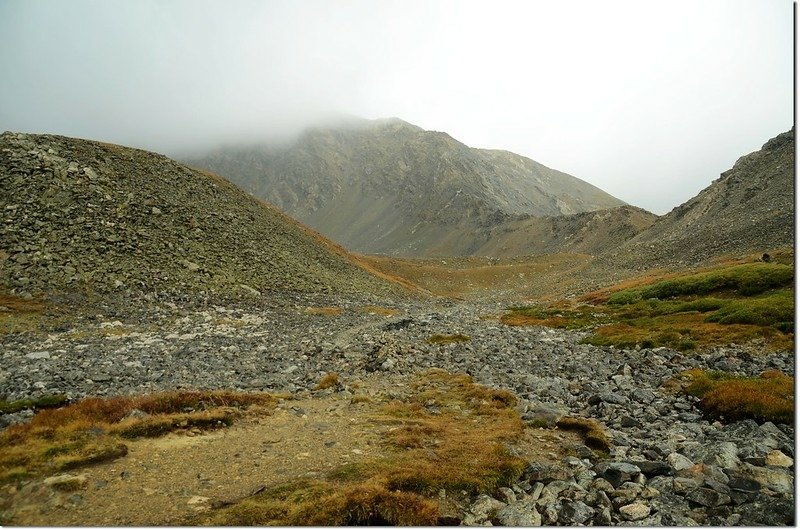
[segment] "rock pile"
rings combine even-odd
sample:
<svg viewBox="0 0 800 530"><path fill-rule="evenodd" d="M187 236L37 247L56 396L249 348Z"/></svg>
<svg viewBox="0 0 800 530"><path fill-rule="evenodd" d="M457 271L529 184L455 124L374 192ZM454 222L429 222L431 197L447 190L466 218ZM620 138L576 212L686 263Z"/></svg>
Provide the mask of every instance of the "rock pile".
<svg viewBox="0 0 800 530"><path fill-rule="evenodd" d="M360 292L396 292L394 288L363 270L342 250L273 208L252 198L220 177L188 168L158 154L113 145L54 136L5 133L0 138L0 282L20 293L63 290L105 293L216 292L232 297L258 296L258 292L277 288L297 291Z"/></svg>

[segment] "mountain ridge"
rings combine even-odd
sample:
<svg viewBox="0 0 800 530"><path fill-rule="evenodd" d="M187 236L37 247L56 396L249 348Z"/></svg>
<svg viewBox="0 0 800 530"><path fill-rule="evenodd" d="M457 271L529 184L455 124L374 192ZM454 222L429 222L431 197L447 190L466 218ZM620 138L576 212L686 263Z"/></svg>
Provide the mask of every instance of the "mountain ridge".
<svg viewBox="0 0 800 530"><path fill-rule="evenodd" d="M359 126L308 129L291 147L254 146L243 148L226 148L186 162L222 174L254 195L265 199L347 247L358 252L413 256L426 256L432 248L439 252L460 254L476 244L449 245L447 231L469 232L480 227L491 226L520 215L542 216L571 214L620 206L626 204L591 184L522 156L503 150L470 148L444 132L428 131L398 119L359 122ZM415 232L424 224L437 226L420 238Z"/></svg>

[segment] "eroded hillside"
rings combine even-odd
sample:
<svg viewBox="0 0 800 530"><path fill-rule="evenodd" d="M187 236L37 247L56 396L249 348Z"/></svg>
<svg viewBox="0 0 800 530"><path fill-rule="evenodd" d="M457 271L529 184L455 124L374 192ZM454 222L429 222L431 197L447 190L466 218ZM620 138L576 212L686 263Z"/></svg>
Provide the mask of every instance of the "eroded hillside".
<svg viewBox="0 0 800 530"><path fill-rule="evenodd" d="M681 266L692 265L721 256L755 252L794 246L794 195L795 151L794 128L766 142L760 150L741 157L734 166L696 196L658 219L651 227L617 248L609 248L604 255L608 261L624 267Z"/></svg>

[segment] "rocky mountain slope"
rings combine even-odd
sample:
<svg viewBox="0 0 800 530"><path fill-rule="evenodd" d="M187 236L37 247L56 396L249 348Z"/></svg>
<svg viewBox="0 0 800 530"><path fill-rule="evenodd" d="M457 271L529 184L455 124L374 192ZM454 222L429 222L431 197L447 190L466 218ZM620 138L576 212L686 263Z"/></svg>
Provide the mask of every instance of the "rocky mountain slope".
<svg viewBox="0 0 800 530"><path fill-rule="evenodd" d="M605 253L605 258L621 265L654 266L666 266L698 263L719 256L738 253L766 251L794 245L794 128L768 141L760 150L741 157L734 166L695 197L658 219L653 225L624 244Z"/></svg>
<svg viewBox="0 0 800 530"><path fill-rule="evenodd" d="M407 256L457 255L475 254L484 242L474 234L520 218L568 215L620 206L624 203L586 182L510 152L470 148L442 132L427 131L397 119L370 121L354 121L343 127L308 130L290 147L225 148L188 162L221 174L256 196L267 200L351 250Z"/></svg>
<svg viewBox="0 0 800 530"><path fill-rule="evenodd" d="M572 253L597 254L621 244L652 225L658 219L656 215L633 206L626 205L614 208L560 216L538 217L531 216L509 221L480 232L485 238L485 242L474 254L482 256L500 257L517 256L533 256L568 252Z"/></svg>
<svg viewBox="0 0 800 530"><path fill-rule="evenodd" d="M360 292L392 292L395 287L365 271L344 250L270 206L256 200L218 176L191 169L158 154L107 144L55 136L4 133L0 137L0 208L3 218L0 227L0 282L17 292L60 291L219 292L239 296L270 290Z"/></svg>

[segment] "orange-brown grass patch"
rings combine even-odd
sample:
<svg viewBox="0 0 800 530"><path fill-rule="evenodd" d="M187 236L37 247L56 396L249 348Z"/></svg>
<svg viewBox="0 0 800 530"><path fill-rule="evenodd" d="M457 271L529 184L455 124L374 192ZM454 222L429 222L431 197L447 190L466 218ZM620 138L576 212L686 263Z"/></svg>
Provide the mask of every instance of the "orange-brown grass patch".
<svg viewBox="0 0 800 530"><path fill-rule="evenodd" d="M329 316L335 316L340 315L344 310L340 307L308 307L305 312L312 315Z"/></svg>
<svg viewBox="0 0 800 530"><path fill-rule="evenodd" d="M188 391L156 394L144 396L125 396L110 398L88 398L62 408L42 410L35 415L29 423L10 426L0 434L0 482L42 473L46 470L65 470L117 458L127 453L123 439L159 436L175 430L192 428L213 429L229 425L242 413L241 409L251 406L260 411L269 410L277 404L276 396L260 393L249 394L223 391ZM141 413L129 416L135 409Z"/></svg>
<svg viewBox="0 0 800 530"><path fill-rule="evenodd" d="M391 491L380 485L371 482L349 485L340 485L318 480L301 480L270 488L259 494L202 520L203 524L242 526L259 526L267 524L275 526L364 526L373 525L432 526L438 522L439 510L436 503L417 494L399 491Z"/></svg>
<svg viewBox="0 0 800 530"><path fill-rule="evenodd" d="M713 322L708 322L702 313L690 312L670 315L664 315L650 318L646 317L602 326L594 330L594 334L583 341L598 346L612 345L628 349L637 346L648 348L665 346L682 351L694 349L700 346L709 346L733 343L744 343L754 340L763 340L765 349L773 351L792 349L794 341L794 335L783 333L772 327L747 324L720 324Z"/></svg>
<svg viewBox="0 0 800 530"><path fill-rule="evenodd" d="M8 292L9 291L0 290L0 306L5 307L8 311L20 313L37 313L43 311L46 307L44 301L34 298L28 299L16 296Z"/></svg>
<svg viewBox="0 0 800 530"><path fill-rule="evenodd" d="M574 305L564 301L550 304L546 306L513 307L500 319L501 323L512 326L542 326L566 329L577 329L595 325L606 320L606 315L594 306L584 304Z"/></svg>
<svg viewBox="0 0 800 530"><path fill-rule="evenodd" d="M560 419L556 424L557 427L565 430L577 432L582 436L587 447L598 451L609 452L611 448L611 443L610 439L601 426L596 420L566 416Z"/></svg>
<svg viewBox="0 0 800 530"><path fill-rule="evenodd" d="M339 378L338 374L331 372L322 377L316 386L314 390L324 390L333 387L337 386L339 383Z"/></svg>
<svg viewBox="0 0 800 530"><path fill-rule="evenodd" d="M686 373L692 382L684 389L686 393L701 398L700 407L711 417L726 421L737 421L750 418L760 421L769 421L777 423L790 423L794 421L794 378L775 370L766 371L758 377L748 377L734 376L721 372L714 372L695 369Z"/></svg>
<svg viewBox="0 0 800 530"><path fill-rule="evenodd" d="M298 481L275 486L255 496L202 517L202 524L225 525L253 525L314 526L370 524L391 525L433 525L439 523L440 511L436 497L440 491L477 493L494 491L498 487L511 484L524 472L527 462L509 449L523 434L523 422L514 409L516 398L509 392L487 388L476 384L466 375L452 375L438 369L417 377L408 396L385 404L370 420L384 429L384 443L389 455L360 463L343 466L330 473L326 480Z"/></svg>

